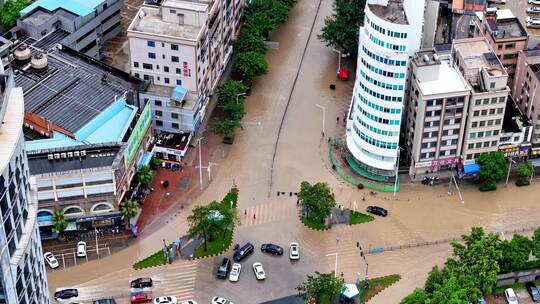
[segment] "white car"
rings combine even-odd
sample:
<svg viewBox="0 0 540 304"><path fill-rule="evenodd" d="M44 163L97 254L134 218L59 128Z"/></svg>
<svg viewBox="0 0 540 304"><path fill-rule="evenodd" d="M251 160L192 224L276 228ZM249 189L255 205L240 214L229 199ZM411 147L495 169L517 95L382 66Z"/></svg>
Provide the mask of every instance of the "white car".
<svg viewBox="0 0 540 304"><path fill-rule="evenodd" d="M77 243L77 257L86 257L86 242L82 241Z"/></svg>
<svg viewBox="0 0 540 304"><path fill-rule="evenodd" d="M518 299L513 289L511 288L509 288L505 290L505 295L506 299L509 304L518 304Z"/></svg>
<svg viewBox="0 0 540 304"><path fill-rule="evenodd" d="M540 5L540 0L528 0L528 2L529 4Z"/></svg>
<svg viewBox="0 0 540 304"><path fill-rule="evenodd" d="M177 298L173 296L164 296L162 297L158 297L154 299L154 304L177 304Z"/></svg>
<svg viewBox="0 0 540 304"><path fill-rule="evenodd" d="M528 23L536 21L540 21L540 17L527 17L526 20L527 24Z"/></svg>
<svg viewBox="0 0 540 304"><path fill-rule="evenodd" d="M181 304L197 304L197 302L193 300L187 300L180 303Z"/></svg>
<svg viewBox="0 0 540 304"><path fill-rule="evenodd" d="M50 268L54 269L58 267L59 267L59 265L58 261L54 255L50 252L46 252L44 255L44 258L47 263L50 267Z"/></svg>
<svg viewBox="0 0 540 304"><path fill-rule="evenodd" d="M266 278L265 273L263 267L263 265L259 262L255 262L253 265L253 269L257 279L260 280L262 280Z"/></svg>
<svg viewBox="0 0 540 304"><path fill-rule="evenodd" d="M488 2L496 4L506 4L506 0L488 0Z"/></svg>
<svg viewBox="0 0 540 304"><path fill-rule="evenodd" d="M290 243L290 253L289 255L291 260L297 260L300 258L299 253L299 244L295 242L291 242L293 243Z"/></svg>
<svg viewBox="0 0 540 304"><path fill-rule="evenodd" d="M540 7L531 7L527 8L527 13L532 14L540 14Z"/></svg>
<svg viewBox="0 0 540 304"><path fill-rule="evenodd" d="M234 304L233 302L227 299L219 297L215 296L217 297L212 298L212 304Z"/></svg>
<svg viewBox="0 0 540 304"><path fill-rule="evenodd" d="M237 263L234 263L232 266L229 276L229 280L232 282L237 282L239 279L240 274L241 270L241 264Z"/></svg>

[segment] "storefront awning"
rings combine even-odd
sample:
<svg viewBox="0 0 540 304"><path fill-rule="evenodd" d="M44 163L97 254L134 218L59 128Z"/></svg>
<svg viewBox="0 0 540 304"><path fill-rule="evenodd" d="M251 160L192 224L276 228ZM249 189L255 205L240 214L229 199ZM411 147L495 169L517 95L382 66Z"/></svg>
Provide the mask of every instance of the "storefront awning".
<svg viewBox="0 0 540 304"><path fill-rule="evenodd" d="M467 164L463 166L463 170L466 175L470 175L479 173L480 167L478 164L474 163L475 164Z"/></svg>

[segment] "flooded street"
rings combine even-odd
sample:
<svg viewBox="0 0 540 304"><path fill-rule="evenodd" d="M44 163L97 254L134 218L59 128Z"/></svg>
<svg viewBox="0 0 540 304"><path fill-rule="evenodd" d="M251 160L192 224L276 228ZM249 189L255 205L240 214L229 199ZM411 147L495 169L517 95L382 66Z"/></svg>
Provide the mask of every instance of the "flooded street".
<svg viewBox="0 0 540 304"><path fill-rule="evenodd" d="M327 138L344 135L342 119L348 108L354 80L342 81L336 78L337 54L316 39L325 17L332 13L332 0L322 0L320 9L316 0L299 0L287 23L270 36L270 40L279 42L279 49L268 51L269 74L259 78L246 102L246 116L243 120L243 130L238 131L235 142L215 170L213 181L196 201L201 204L222 198L234 183L238 185L241 224L235 234L235 243L251 241L257 250L244 266L240 282L233 284L215 279L214 271L223 256L195 261L180 261L168 266L136 271L131 268L132 264L162 248L163 240L169 242L185 234L187 227L186 219L193 205L161 225L156 231L139 239L135 244L109 257L48 274L51 293L62 286L79 288L79 301L84 302L101 297L114 296L119 303L128 303L130 279L150 275L155 281L154 296L173 295L183 300L192 298L201 303L209 303L210 298L216 295L228 297L237 304L253 304L294 293L294 288L305 279L305 275L316 270L344 272L346 281L354 281L359 273L364 274L365 266L359 257L355 242L360 242L364 248L389 247L458 237L474 226L483 226L492 231L507 231L539 225L536 214L540 181L535 181L532 186L518 189L513 184L506 188L501 184L496 192L480 193L475 185L461 185L464 196L464 205L456 194L449 197L447 183L430 187L417 183L411 183L403 176L401 190L397 195L379 193L375 196L368 195L368 190L360 191L343 182L333 173L329 164ZM328 231L313 231L299 224L295 200L288 192L298 192L300 181L328 182L334 190L338 204L348 207L356 200L360 210L371 204L387 208L390 216L360 225L335 227ZM423 246L368 255L369 278L399 273L403 279L375 297L370 303L396 303L415 288L422 285L428 271L436 264L442 264L451 249L447 243L434 246ZM274 242L286 248L291 241L300 242L302 258L299 263L291 264L287 257L276 258L262 255L258 249L263 242ZM269 278L264 282L255 281L249 264L259 260L264 264ZM322 110L317 104L325 108L325 138L321 138ZM354 63L344 59L341 63L354 72ZM329 84L336 84L336 91L329 89ZM288 193L277 197L278 191ZM298 78L293 88L298 70Z"/></svg>

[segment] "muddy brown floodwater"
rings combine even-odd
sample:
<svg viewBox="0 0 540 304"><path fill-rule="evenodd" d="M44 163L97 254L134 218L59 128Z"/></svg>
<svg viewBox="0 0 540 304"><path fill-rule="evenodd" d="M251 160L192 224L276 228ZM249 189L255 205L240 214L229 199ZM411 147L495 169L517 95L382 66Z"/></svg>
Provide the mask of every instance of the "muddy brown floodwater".
<svg viewBox="0 0 540 304"><path fill-rule="evenodd" d="M537 212L540 181L535 181L532 186L521 188L500 186L496 192L481 193L473 185L460 185L464 195L464 205L456 195L447 196L447 184L430 187L402 179L402 191L396 195L379 193L373 197L346 184L333 174L327 159L328 151L326 138L321 139L322 111L317 105L325 107L325 136L344 136L343 125L336 123L336 117L342 118L348 109L354 80L342 81L336 79L337 54L316 39L325 17L332 13L332 0L323 0L319 9L317 0L300 0L291 13L289 21L270 37L279 43L279 48L268 52L270 73L258 79L253 88L253 93L246 101L246 117L233 145L215 169L213 181L196 201L203 204L222 197L235 181L240 190L239 205L249 216L240 216L242 222L235 235L235 242L252 241L257 247L263 242L271 241L286 247L291 240L300 242L302 258L299 263L291 264L286 257L274 258L257 253L245 263L241 281L236 285L216 280L212 274L221 257L192 261L181 261L168 266L135 271L130 267L134 262L160 249L164 239L169 241L183 235L187 228L186 216L192 206L128 248L112 256L48 274L51 293L58 287L79 287L81 302L104 296L115 296L119 303L128 303L128 280L142 276L152 276L156 281L154 296L174 295L182 299L194 298L200 303L207 303L213 295L227 296L236 303L252 304L295 293L293 288L314 270L344 272L345 280L352 281L365 273L365 265L359 257L355 242L360 242L364 248L387 247L452 238L467 232L473 226L482 226L494 231L514 230L538 225ZM366 224L351 226L339 226L325 232L313 231L302 226L297 219L296 199L287 195L277 196L277 192L296 192L304 179L311 182L325 181L334 189L338 203L348 208L356 200L360 209L372 204L388 208L389 216ZM441 264L450 252L448 243L368 255L370 277L400 273L403 279L374 298L372 303L396 303L414 288L422 285L428 271L436 264ZM269 277L266 282L256 282L249 267L257 258L263 262ZM283 115L284 119L272 169L273 154ZM354 72L354 62L343 60L342 65ZM288 106L287 102L299 67L299 75ZM302 56L309 37L309 41L301 67ZM336 91L329 89L329 84L336 84ZM310 38L311 24L317 18Z"/></svg>

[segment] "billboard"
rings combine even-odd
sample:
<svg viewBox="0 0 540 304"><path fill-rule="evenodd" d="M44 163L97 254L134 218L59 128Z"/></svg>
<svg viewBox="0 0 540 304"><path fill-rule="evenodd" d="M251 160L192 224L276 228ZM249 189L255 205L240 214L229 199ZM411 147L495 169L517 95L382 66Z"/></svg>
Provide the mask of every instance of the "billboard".
<svg viewBox="0 0 540 304"><path fill-rule="evenodd" d="M125 164L126 168L128 168L132 162L137 153L139 147L145 135L151 124L152 120L150 106L148 102L140 115L138 120L127 142L127 145L124 156Z"/></svg>

